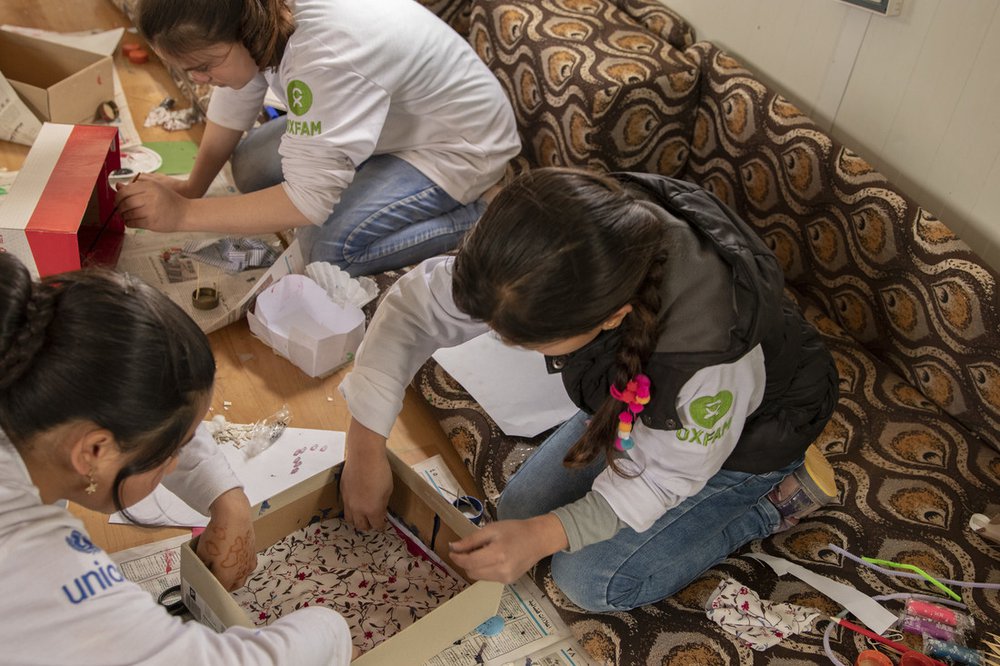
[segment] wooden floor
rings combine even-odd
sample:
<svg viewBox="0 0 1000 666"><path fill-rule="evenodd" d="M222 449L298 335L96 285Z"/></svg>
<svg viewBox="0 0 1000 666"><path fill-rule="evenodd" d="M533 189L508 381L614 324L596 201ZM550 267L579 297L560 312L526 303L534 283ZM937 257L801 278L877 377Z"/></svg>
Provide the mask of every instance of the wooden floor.
<svg viewBox="0 0 1000 666"><path fill-rule="evenodd" d="M345 430L349 421L346 405L337 388L347 369L323 379L310 378L250 335L245 319L209 336L217 361L217 375L211 415L222 414L231 422L248 423L272 414L284 405L291 407L293 427ZM109 0L3 0L0 4L0 23L67 32L130 26L127 20ZM168 96L184 102L163 66L153 58L149 63L134 66L118 52L114 59L127 96L135 124L144 141L200 140L203 127L200 123L189 131L168 132L159 128L143 128L143 121L150 110ZM406 398L401 416L389 438L389 445L403 460L412 464L440 452L467 492L475 493L475 485L425 405L411 390ZM83 518L94 542L110 551L182 534L183 530L142 528L108 525L104 516L73 506L72 511ZM19 169L28 151L27 147L0 141L0 168ZM126 32L126 40L138 41L136 34Z"/></svg>

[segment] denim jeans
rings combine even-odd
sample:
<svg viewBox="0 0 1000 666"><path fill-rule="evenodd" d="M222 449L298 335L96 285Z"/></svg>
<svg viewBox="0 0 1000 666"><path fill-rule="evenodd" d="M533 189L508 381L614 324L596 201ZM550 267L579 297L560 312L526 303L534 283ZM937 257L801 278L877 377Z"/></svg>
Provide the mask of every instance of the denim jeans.
<svg viewBox="0 0 1000 666"><path fill-rule="evenodd" d="M466 205L459 203L412 165L390 154L372 156L358 167L353 182L345 189L339 202L322 226L310 225L299 230L298 235L308 262L321 261L333 263L354 276L376 273L408 265L451 250L485 210L485 203L481 199ZM241 192L256 191L283 182L278 148L286 122L282 116L251 131L238 145L231 161L235 183Z"/></svg>
<svg viewBox="0 0 1000 666"><path fill-rule="evenodd" d="M626 611L668 597L749 541L770 535L780 522L780 515L765 495L801 463L801 458L782 470L757 475L721 469L700 492L664 513L650 528L640 534L626 526L610 539L587 546L576 552L558 552L552 558L552 578L567 597L582 608L594 612ZM499 519L524 518L540 515L585 496L595 478L607 466L602 456L583 469L568 469L561 463L566 453L584 432L588 416L581 411L549 436L513 476L500 497L498 508Z"/></svg>

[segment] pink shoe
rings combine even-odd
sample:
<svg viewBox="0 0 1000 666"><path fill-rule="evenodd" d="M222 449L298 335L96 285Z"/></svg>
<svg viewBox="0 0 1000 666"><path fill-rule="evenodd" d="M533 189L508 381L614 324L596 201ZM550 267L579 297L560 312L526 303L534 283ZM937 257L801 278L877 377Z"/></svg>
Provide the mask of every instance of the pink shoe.
<svg viewBox="0 0 1000 666"><path fill-rule="evenodd" d="M780 525L775 529L775 533L789 529L797 525L801 518L834 501L837 497L837 490L833 468L815 445L810 445L807 450L804 462L769 492L768 498L782 516Z"/></svg>

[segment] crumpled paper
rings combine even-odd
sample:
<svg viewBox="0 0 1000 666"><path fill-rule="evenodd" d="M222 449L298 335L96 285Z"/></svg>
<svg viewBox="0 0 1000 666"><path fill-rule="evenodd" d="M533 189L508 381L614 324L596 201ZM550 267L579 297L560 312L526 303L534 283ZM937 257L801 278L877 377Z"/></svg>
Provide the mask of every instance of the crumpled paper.
<svg viewBox="0 0 1000 666"><path fill-rule="evenodd" d="M730 577L720 583L706 605L706 615L729 633L742 640L755 650L762 651L778 643L784 638L810 629L813 622L820 614L817 610L787 603L774 602L762 599L753 591Z"/></svg>
<svg viewBox="0 0 1000 666"><path fill-rule="evenodd" d="M354 278L337 266L326 262L315 262L306 266L305 271L306 275L323 288L333 302L341 306L350 305L360 308L375 298L378 294L377 284L371 278L365 277Z"/></svg>

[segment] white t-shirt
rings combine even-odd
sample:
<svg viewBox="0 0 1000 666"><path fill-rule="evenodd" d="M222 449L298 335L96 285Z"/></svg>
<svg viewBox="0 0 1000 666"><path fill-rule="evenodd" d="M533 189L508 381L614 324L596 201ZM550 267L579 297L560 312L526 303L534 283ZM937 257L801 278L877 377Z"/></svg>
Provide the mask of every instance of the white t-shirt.
<svg viewBox="0 0 1000 666"><path fill-rule="evenodd" d="M372 155L390 153L410 163L462 204L475 200L502 176L507 162L521 150L512 108L498 81L461 36L415 0L294 0L291 4L296 25L278 68L260 74L240 90L218 88L213 92L207 118L229 129L249 130L259 113L268 87L288 106L287 125L280 146L285 191L295 206L315 224L323 224L352 180L357 166Z"/></svg>
<svg viewBox="0 0 1000 666"><path fill-rule="evenodd" d="M176 666L180 664L313 665L349 664L351 654L350 634L343 617L328 608L304 608L262 629L234 628L220 634L195 622L186 623L169 615L144 589L126 580L105 552L93 545L80 521L59 505L43 504L21 457L5 435L0 431L0 591L0 615L0 662L22 666L49 664L112 666L143 663ZM208 433L201 427L194 440L182 449L177 471L168 477L170 488L203 513L219 494L239 484Z"/></svg>

